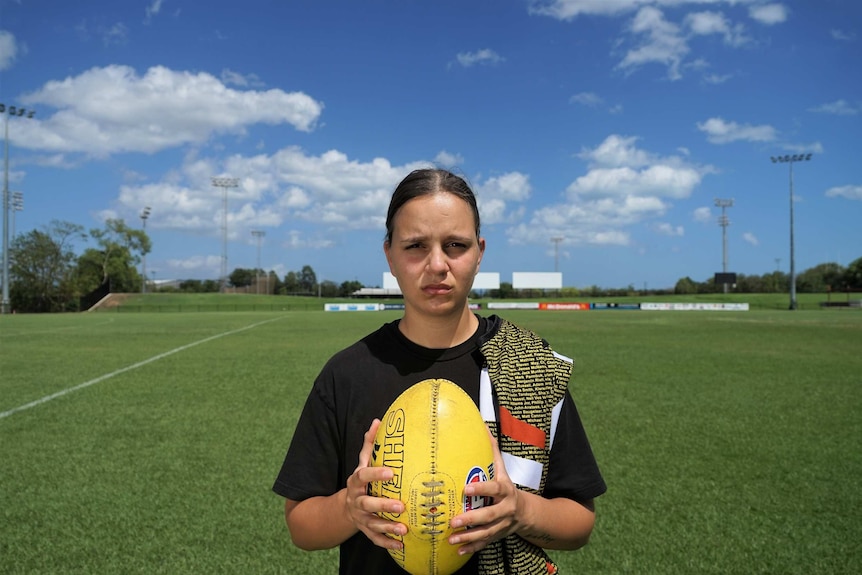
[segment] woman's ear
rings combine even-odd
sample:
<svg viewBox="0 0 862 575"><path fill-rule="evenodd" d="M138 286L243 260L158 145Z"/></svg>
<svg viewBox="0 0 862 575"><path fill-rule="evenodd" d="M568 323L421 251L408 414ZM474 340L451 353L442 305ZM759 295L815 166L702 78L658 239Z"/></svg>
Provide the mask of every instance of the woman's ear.
<svg viewBox="0 0 862 575"><path fill-rule="evenodd" d="M391 274L395 277L395 275L390 257L390 253L391 245L389 241L385 240L383 243L383 249L389 268Z"/></svg>

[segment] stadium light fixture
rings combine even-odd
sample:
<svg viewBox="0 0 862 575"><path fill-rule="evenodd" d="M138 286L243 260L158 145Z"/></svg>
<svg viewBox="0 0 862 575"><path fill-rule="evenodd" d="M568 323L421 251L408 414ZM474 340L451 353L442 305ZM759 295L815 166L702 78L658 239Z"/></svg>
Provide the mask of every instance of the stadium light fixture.
<svg viewBox="0 0 862 575"><path fill-rule="evenodd" d="M259 271L261 271L261 242L262 238L266 235L266 232L261 230L252 230L251 233L257 240L257 260L255 274L256 293L259 295L260 293L260 284ZM267 281L267 295L268 293L268 278Z"/></svg>
<svg viewBox="0 0 862 575"><path fill-rule="evenodd" d="M554 271L557 272L559 271L559 244L565 239L560 236L556 236L551 238L551 240L554 244L555 264Z"/></svg>
<svg viewBox="0 0 862 575"><path fill-rule="evenodd" d="M239 179L228 177L211 177L212 186L222 189L223 194L222 209L222 250L220 276L221 290L222 292L226 291L228 274L227 269L227 263L228 259L227 254L228 218L228 188L239 188Z"/></svg>
<svg viewBox="0 0 862 575"><path fill-rule="evenodd" d="M725 275L727 272L727 264L728 260L727 255L727 228L730 224L729 220L726 214L726 208L732 207L734 203L734 199L724 199L714 198L714 205L721 208L722 213L718 220L719 224L722 228L722 271ZM723 282L723 292L728 294L728 284Z"/></svg>
<svg viewBox="0 0 862 575"><path fill-rule="evenodd" d="M0 103L0 111L5 117L4 148L4 179L2 196L3 212L3 236L2 249L3 253L2 266L2 301L0 301L0 314L9 314L11 310L9 291L9 277L10 219L9 215L12 201L9 186L9 117L24 117L32 119L36 111L14 106L10 106Z"/></svg>
<svg viewBox="0 0 862 575"><path fill-rule="evenodd" d="M794 194L793 163L803 161L810 161L813 155L811 152L806 154L799 154L771 157L772 163L789 163L790 207L790 274L790 297L789 310L795 310L798 308L796 292L795 251L794 226Z"/></svg>
<svg viewBox="0 0 862 575"><path fill-rule="evenodd" d="M23 192L19 191L13 191L11 194L11 216L12 220L11 225L11 241L13 241L16 236L16 229L15 224L16 212L23 211L24 207Z"/></svg>
<svg viewBox="0 0 862 575"><path fill-rule="evenodd" d="M147 276L146 273L146 253L142 253L142 294L146 293ZM142 222L142 229L145 235L146 233L146 222L152 212L150 206L145 206L140 215L140 218Z"/></svg>

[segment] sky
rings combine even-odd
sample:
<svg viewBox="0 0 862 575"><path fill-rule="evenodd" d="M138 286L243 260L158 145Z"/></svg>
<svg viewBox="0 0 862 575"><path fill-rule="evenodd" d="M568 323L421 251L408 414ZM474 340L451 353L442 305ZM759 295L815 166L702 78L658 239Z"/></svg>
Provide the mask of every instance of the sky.
<svg viewBox="0 0 862 575"><path fill-rule="evenodd" d="M825 262L848 264L862 255L862 6L858 0L206 0L0 0L0 102L37 113L8 119L8 188L23 195L23 210L10 213L15 234L45 227L55 219L99 229L109 217L146 230L154 245L145 265L154 279L218 279L225 253L228 270L260 267L283 274L311 265L320 281L356 281L379 287L388 268L382 250L385 215L392 189L412 169L441 166L464 176L477 194L487 247L481 269L511 283L513 272L562 272L564 286L651 289L672 287L683 276L702 282L724 270L753 275L789 270L792 196L796 273ZM212 177L237 178L236 188L214 187ZM732 201L722 228L716 200ZM810 160L778 164L772 157L810 156ZM223 220L227 193L227 251Z"/></svg>

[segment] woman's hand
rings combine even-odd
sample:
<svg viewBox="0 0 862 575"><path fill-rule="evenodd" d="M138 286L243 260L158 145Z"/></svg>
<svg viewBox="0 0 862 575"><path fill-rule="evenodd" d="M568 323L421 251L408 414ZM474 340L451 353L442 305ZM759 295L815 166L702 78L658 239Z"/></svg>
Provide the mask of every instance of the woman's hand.
<svg viewBox="0 0 862 575"><path fill-rule="evenodd" d="M448 538L450 544L463 546L459 549L459 554L475 553L494 541L504 538L517 531L520 526L519 518L521 501L524 494L516 487L507 474L497 440L489 431L494 455L495 478L490 481L467 484L464 489L464 496L484 496L492 499L494 504L454 516L450 526L456 529L464 527L469 528L454 534Z"/></svg>
<svg viewBox="0 0 862 575"><path fill-rule="evenodd" d="M386 535L388 534L400 537L408 533L406 525L379 517L376 513L385 513L398 514L404 512L404 504L398 500L369 496L367 492L369 482L386 481L393 479L393 470L383 467L369 467L374 441L380 421L375 419L364 436L364 444L359 456L358 466L347 480L346 491L346 511L352 523L376 545L388 549L402 549L402 542Z"/></svg>

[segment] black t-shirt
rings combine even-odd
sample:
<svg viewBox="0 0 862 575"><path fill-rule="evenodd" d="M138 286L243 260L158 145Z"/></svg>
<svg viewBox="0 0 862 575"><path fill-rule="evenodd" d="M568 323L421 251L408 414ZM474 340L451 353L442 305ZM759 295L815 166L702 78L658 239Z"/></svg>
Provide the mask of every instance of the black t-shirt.
<svg viewBox="0 0 862 575"><path fill-rule="evenodd" d="M464 343L450 349L427 349L410 341L398 330L398 321L387 324L358 342L334 355L327 363L316 380L308 397L280 472L272 488L276 493L291 500L300 501L316 496L328 496L345 487L347 479L356 468L364 436L374 418L382 418L390 404L407 388L425 379L442 378L458 383L478 404L480 371L484 363L479 347L495 324L480 316L480 323L476 333ZM605 485L597 466L571 396L567 392L551 453L544 493L547 498L564 497L584 502L605 492ZM392 560L387 551L371 543L360 531L340 546L340 575L403 575L404 571ZM457 574L464 575L477 573L477 562L474 556Z"/></svg>

